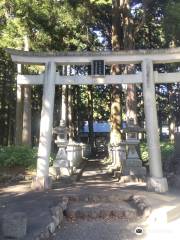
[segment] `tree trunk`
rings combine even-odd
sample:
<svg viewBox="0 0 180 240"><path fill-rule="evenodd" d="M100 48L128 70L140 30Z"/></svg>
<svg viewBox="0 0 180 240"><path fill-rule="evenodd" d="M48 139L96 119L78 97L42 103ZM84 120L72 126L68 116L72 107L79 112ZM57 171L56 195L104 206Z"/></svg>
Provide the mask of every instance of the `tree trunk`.
<svg viewBox="0 0 180 240"><path fill-rule="evenodd" d="M68 87L68 120L69 136L69 141L73 141L74 137L74 127L72 117L72 87L70 84Z"/></svg>
<svg viewBox="0 0 180 240"><path fill-rule="evenodd" d="M24 86L24 96L23 113L23 123L22 140L22 144L26 145L31 146L31 112L31 86ZM24 51L29 51L29 40L26 34L24 37Z"/></svg>
<svg viewBox="0 0 180 240"><path fill-rule="evenodd" d="M127 88L126 105L126 119L128 124L130 120L134 120L133 121L136 126L137 122L137 105L136 92L136 88L135 84L127 84Z"/></svg>
<svg viewBox="0 0 180 240"><path fill-rule="evenodd" d="M174 142L175 126L176 128L175 124L176 126L175 116L174 105L173 107L174 103L175 95L172 85L168 85L169 97L169 103L170 107L169 111L170 109L169 116L169 140L172 142Z"/></svg>
<svg viewBox="0 0 180 240"><path fill-rule="evenodd" d="M133 49L134 47L133 31L134 25L133 21L131 17L131 13L129 4L129 0L113 0L112 5L112 51L118 51L124 49ZM121 97L122 91L120 86L112 86L112 93L111 118L111 126L110 143L114 145L118 145L122 138L120 131L121 123ZM128 84L127 89L127 98L126 102L127 118L127 123L131 119L133 119L135 124L137 124L137 112L136 105L137 107L136 94L136 86L133 84ZM128 74L129 73L134 73L135 70L133 65L126 66L125 71L119 66L115 65L112 68L112 74L119 74L123 71Z"/></svg>
<svg viewBox="0 0 180 240"><path fill-rule="evenodd" d="M112 88L112 93L111 100L112 98L111 109L111 114L110 118L111 122L110 142L111 145L118 146L121 141L121 134L120 130L121 126L121 97L120 99L121 91L122 91L121 86L117 85L114 85Z"/></svg>
<svg viewBox="0 0 180 240"><path fill-rule="evenodd" d="M111 107L111 113L110 117L111 123L110 140L110 144L113 145L118 145L121 141L121 134L120 130L121 126L121 87L120 85L112 85ZM112 3L112 51L118 51L122 49L123 49L123 45L122 38L123 31L121 17L122 17L121 12L122 1L120 0L113 0ZM116 75L116 74L120 73L120 67L117 65L112 65L111 71L112 75Z"/></svg>
<svg viewBox="0 0 180 240"><path fill-rule="evenodd" d="M5 124L7 119L6 118L6 103L5 99L6 85L6 77L4 76L0 79L2 83L2 92L0 102L0 115L1 113L0 122L0 145L6 145L6 124ZM3 71L2 67L0 70Z"/></svg>
<svg viewBox="0 0 180 240"><path fill-rule="evenodd" d="M64 120L66 124L67 120L67 117L66 119L67 113L66 114L67 111L67 106L66 108L67 104L67 100L66 102L67 98L66 95L67 97L67 87L68 86L64 85L62 87L62 98L61 113L61 120Z"/></svg>
<svg viewBox="0 0 180 240"><path fill-rule="evenodd" d="M31 146L31 88L30 86L26 86L25 88L24 86L24 97L23 114L23 127L22 140L22 144L25 145Z"/></svg>
<svg viewBox="0 0 180 240"><path fill-rule="evenodd" d="M16 120L15 137L15 145L21 145L22 143L22 137L23 121L23 89L22 85L17 85L17 91L16 108ZM22 72L22 65L20 64L17 65L17 70L18 74L21 74Z"/></svg>
<svg viewBox="0 0 180 240"><path fill-rule="evenodd" d="M129 4L129 0L125 0L124 3L122 11L123 13L123 41L124 49L127 50L131 50L135 48L134 38L133 34L134 28L134 23L131 14L131 10ZM130 120L133 120L134 124L137 124L137 106L136 89L136 85L134 84L127 84L127 88L126 105L126 119L128 124ZM126 66L125 73L128 74L135 74L135 67L133 64L129 64L131 65Z"/></svg>
<svg viewBox="0 0 180 240"><path fill-rule="evenodd" d="M93 121L93 87L92 85L88 85L88 118L89 134L89 143L91 147L92 152L93 154L94 144L94 136Z"/></svg>
<svg viewBox="0 0 180 240"><path fill-rule="evenodd" d="M80 94L81 96L80 86L76 86L76 91L77 89L76 94L76 102L77 100L76 104L77 112L76 118L77 116L77 140L80 141L80 136L81 126L80 111L80 105L81 99Z"/></svg>
<svg viewBox="0 0 180 240"><path fill-rule="evenodd" d="M172 142L174 142L175 134L175 126L176 128L175 124L175 120L172 116L169 120L169 140Z"/></svg>

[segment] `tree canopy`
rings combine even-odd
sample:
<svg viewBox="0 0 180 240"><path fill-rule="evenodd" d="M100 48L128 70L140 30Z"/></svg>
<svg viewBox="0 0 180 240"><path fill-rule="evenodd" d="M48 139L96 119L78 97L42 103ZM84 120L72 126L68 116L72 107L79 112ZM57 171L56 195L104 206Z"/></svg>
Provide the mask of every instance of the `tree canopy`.
<svg viewBox="0 0 180 240"><path fill-rule="evenodd" d="M85 0L1 0L0 5L0 48L3 49L9 47L19 49L24 49L27 40L29 43L29 50L36 51L99 51L112 49L112 24L113 10L112 6L119 4L124 5L118 11L119 36L123 41L124 48L132 49L128 39L133 38L133 48L138 49L145 49L175 47L180 46L180 5L179 0ZM167 121L171 117L176 119L176 125L179 125L179 84L172 85L161 85L156 88L158 102L159 102L159 121ZM98 86L91 89L93 100L93 120L108 120L110 115L111 93L111 86ZM74 98L74 109L77 109L77 101L80 106L80 114L82 121L87 120L88 114L84 112L88 107L88 89L82 85L79 90L75 89L76 95L80 94L80 103ZM9 100L5 99L2 91L0 92L1 102L0 114L7 117L7 121L14 121L12 116L8 117L11 107L9 101L11 101L14 110L15 90L14 80L10 77L12 79L11 90L12 94ZM7 69L9 69L9 64L5 59L8 57L1 53L1 70L3 74L1 73L0 83L1 89L6 92L7 87L4 80L7 76L6 71L3 64L6 63ZM33 97L32 110L40 109L41 104L40 97L35 97L43 91L37 87L33 87ZM144 121L142 94L142 89L138 85L138 117L139 121ZM171 66L156 66L157 71L178 71L179 64ZM122 111L124 116L125 110L125 95L123 92L122 97ZM83 72L87 74L87 70L82 69L77 70ZM140 66L136 66L135 69L140 71ZM14 130L7 130L5 135L8 135L8 131ZM3 127L3 123L1 123L1 130ZM160 111L164 107L164 112ZM107 71L109 72L109 65Z"/></svg>

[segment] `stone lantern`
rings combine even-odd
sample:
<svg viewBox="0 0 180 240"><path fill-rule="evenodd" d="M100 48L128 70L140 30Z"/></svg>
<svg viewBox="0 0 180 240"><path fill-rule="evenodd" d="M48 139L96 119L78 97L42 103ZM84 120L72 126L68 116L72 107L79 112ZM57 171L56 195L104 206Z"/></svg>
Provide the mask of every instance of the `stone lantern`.
<svg viewBox="0 0 180 240"><path fill-rule="evenodd" d="M55 140L55 142L57 145L59 149L58 148L58 153L57 153L55 161L53 166L56 168L69 168L69 161L68 163L66 148L68 143L67 139L67 135L68 133L66 125L64 120L61 120L60 122L60 126L54 128L54 133L57 134L57 140Z"/></svg>
<svg viewBox="0 0 180 240"><path fill-rule="evenodd" d="M141 161L137 151L136 149L139 144L138 134L139 132L143 132L146 131L142 128L134 124L134 123L133 119L131 119L128 124L128 125L124 130L124 131L126 134L126 142L125 142L128 148L127 159L126 159L124 168L123 175L133 175L140 176L144 177L146 174L146 168L142 166L142 161Z"/></svg>

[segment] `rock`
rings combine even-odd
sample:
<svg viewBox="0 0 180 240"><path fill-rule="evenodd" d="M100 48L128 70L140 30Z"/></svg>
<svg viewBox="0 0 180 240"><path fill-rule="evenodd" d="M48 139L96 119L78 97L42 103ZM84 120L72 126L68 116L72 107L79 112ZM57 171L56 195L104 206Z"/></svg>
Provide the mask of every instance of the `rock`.
<svg viewBox="0 0 180 240"><path fill-rule="evenodd" d="M60 223L60 221L59 217L55 216L52 216L53 221L55 225L55 227L58 227Z"/></svg>
<svg viewBox="0 0 180 240"><path fill-rule="evenodd" d="M50 176L46 177L38 177L36 176L32 178L31 188L34 190L38 191L42 191L51 189L52 185L52 178Z"/></svg>
<svg viewBox="0 0 180 240"><path fill-rule="evenodd" d="M44 240L45 236L44 238L44 233L42 232L39 237L40 240Z"/></svg>
<svg viewBox="0 0 180 240"><path fill-rule="evenodd" d="M21 181L25 180L25 175L21 174L18 174L16 177L16 181Z"/></svg>
<svg viewBox="0 0 180 240"><path fill-rule="evenodd" d="M68 197L63 197L62 200L61 206L64 212L67 208L68 202L69 201Z"/></svg>
<svg viewBox="0 0 180 240"><path fill-rule="evenodd" d="M17 212L15 213L7 214L3 216L2 223L2 231L4 236L6 237L13 238L17 239L25 237L27 230L27 218L25 213L21 212Z"/></svg>
<svg viewBox="0 0 180 240"><path fill-rule="evenodd" d="M63 221L64 215L63 214L62 207L59 215L59 223L60 225Z"/></svg>
<svg viewBox="0 0 180 240"><path fill-rule="evenodd" d="M53 234L55 232L56 226L55 228L55 224L56 223L52 222L48 225L48 229L51 234Z"/></svg>
<svg viewBox="0 0 180 240"><path fill-rule="evenodd" d="M48 230L47 226L43 233L43 237L46 239L49 239L50 235L49 228Z"/></svg>
<svg viewBox="0 0 180 240"><path fill-rule="evenodd" d="M149 204L148 204L146 200L143 196L135 195L136 196L131 196L129 199L131 203L132 201L132 204L136 207L138 215L143 217L147 217L149 216L151 212L151 208Z"/></svg>
<svg viewBox="0 0 180 240"><path fill-rule="evenodd" d="M4 182L3 183L8 181L11 180L12 176L9 174L4 173L0 175L0 182Z"/></svg>
<svg viewBox="0 0 180 240"><path fill-rule="evenodd" d="M25 178L26 181L31 181L32 180L32 176L28 175L26 175Z"/></svg>
<svg viewBox="0 0 180 240"><path fill-rule="evenodd" d="M54 216L59 216L61 207L59 206L54 206L56 207L52 207L51 210L51 214Z"/></svg>

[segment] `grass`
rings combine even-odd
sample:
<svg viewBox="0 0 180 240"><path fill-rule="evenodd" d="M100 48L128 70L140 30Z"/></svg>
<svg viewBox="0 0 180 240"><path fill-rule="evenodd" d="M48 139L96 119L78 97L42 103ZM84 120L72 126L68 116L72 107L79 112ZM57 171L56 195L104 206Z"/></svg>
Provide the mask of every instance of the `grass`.
<svg viewBox="0 0 180 240"><path fill-rule="evenodd" d="M26 168L32 168L32 169L36 166L37 152L37 148L31 148L27 146L7 146L5 147L0 147L0 166L3 167L11 167L9 168L20 166Z"/></svg>
<svg viewBox="0 0 180 240"><path fill-rule="evenodd" d="M37 158L37 152L38 152L37 148L33 148L26 146L6 146L4 147L0 147L0 167L8 168L19 167L24 167L25 169L32 170L36 168ZM49 158L50 165L52 165L54 157L54 155Z"/></svg>

